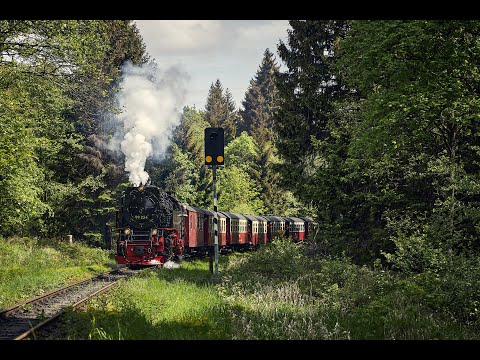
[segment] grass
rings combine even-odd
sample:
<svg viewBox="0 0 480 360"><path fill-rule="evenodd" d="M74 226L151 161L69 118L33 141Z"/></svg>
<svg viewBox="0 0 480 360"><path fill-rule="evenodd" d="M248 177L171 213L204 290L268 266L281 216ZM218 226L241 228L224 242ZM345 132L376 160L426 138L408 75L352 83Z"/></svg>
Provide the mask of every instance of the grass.
<svg viewBox="0 0 480 360"><path fill-rule="evenodd" d="M376 340L472 339L480 339L478 318L466 322L454 303L439 302L438 298L448 298L446 291L433 297L433 282L414 276L408 277L382 269L372 269L355 265L346 259L329 259L305 256L302 247L280 239L269 247L257 253L231 259L221 285L224 295L238 308L232 321L233 339L288 340L302 339L325 340L335 339ZM475 301L475 293L470 291L471 296L462 300L466 302ZM460 279L454 278L458 288ZM281 264L280 270L274 264ZM437 292L443 291L437 287Z"/></svg>
<svg viewBox="0 0 480 360"><path fill-rule="evenodd" d="M179 269L160 269L142 274L126 281L120 286L107 294L100 297L90 303L86 312L70 312L65 322L66 338L72 339L175 340L219 340L231 338L230 332L231 326L229 318L228 306L222 301L212 280L208 268L208 262L202 261L184 262Z"/></svg>
<svg viewBox="0 0 480 360"><path fill-rule="evenodd" d="M478 309L480 271L476 259L456 259L445 273L400 274L379 267L374 269L353 264L347 259L329 259L307 253L302 245L296 245L284 239L278 239L271 244L253 253L234 254L220 258L219 266L221 278L214 281L210 273L207 259L181 263L179 268L153 270L122 281L116 288L90 302L84 311L69 311L63 319L63 339L118 340L406 340L461 339L480 340L480 323ZM0 264L2 271L1 295L7 296L9 287L17 289L11 293L17 295L54 286L50 281L61 282L84 276L105 264L108 257L96 249L75 248L62 244L40 248L20 241L0 243ZM25 265L33 263L32 256L39 271L29 270ZM9 261L6 253L16 258L16 262Z"/></svg>
<svg viewBox="0 0 480 360"><path fill-rule="evenodd" d="M10 239L0 239L0 309L6 308L18 302L41 294L68 283L85 279L96 273L107 271L114 263L109 252L99 249L88 247L79 243L75 243L71 245L64 242L53 240L41 240L30 238L12 238Z"/></svg>

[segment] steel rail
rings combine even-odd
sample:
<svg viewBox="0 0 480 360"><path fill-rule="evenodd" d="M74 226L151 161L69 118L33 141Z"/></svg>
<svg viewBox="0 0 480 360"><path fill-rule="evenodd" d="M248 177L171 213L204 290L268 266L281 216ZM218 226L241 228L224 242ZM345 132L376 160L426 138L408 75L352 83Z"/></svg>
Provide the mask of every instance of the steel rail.
<svg viewBox="0 0 480 360"><path fill-rule="evenodd" d="M27 337L36 331L60 316L66 311L66 307L49 318L40 323L28 330L21 334L12 340L21 340ZM95 296L100 294L108 290L112 286L117 284L121 279L118 279L93 293L89 295L83 299L72 305L73 310L78 307L82 304Z"/></svg>
<svg viewBox="0 0 480 360"><path fill-rule="evenodd" d="M12 335L12 340L21 340L26 338L36 331L60 316L69 308L77 309L81 305L92 298L110 289L114 285L118 284L118 282L126 277L129 277L145 270L152 270L158 267L152 267L131 273L131 274L126 273L122 276L117 279L113 278L109 279L108 277L113 275L123 275L118 270L116 270L100 274L88 279L75 282L49 292L14 305L6 309L0 311L0 318L8 319L10 315L25 307L27 305L32 305L60 294L64 293L68 294L69 289L86 284L90 282L93 284L97 281L101 281L107 279L108 284L96 290L92 293L87 295L72 305L66 305L54 314L34 326L32 326L26 331L17 336Z"/></svg>

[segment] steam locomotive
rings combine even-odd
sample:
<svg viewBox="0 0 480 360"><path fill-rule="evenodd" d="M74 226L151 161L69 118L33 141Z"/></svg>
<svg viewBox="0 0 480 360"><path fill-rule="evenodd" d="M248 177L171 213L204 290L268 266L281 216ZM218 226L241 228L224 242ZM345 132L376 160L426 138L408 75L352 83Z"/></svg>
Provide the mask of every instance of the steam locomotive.
<svg viewBox="0 0 480 360"><path fill-rule="evenodd" d="M190 206L179 201L172 195L153 185L128 186L120 200L120 205L116 215L116 263L125 264L132 267L136 266L161 265L170 259L181 259L184 254L204 254L213 253L214 241L214 212L206 209ZM218 244L221 251L235 250L240 251L255 248L270 241L275 237L280 235L291 237L293 241L303 241L313 233L314 223L312 218L306 217L290 217L246 215L228 212L218 212Z"/></svg>

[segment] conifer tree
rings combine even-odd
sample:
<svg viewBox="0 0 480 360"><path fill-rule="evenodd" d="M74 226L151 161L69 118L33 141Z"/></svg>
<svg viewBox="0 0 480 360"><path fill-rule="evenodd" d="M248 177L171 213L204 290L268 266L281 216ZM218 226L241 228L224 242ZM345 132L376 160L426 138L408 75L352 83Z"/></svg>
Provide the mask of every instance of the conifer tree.
<svg viewBox="0 0 480 360"><path fill-rule="evenodd" d="M278 92L276 84L276 76L279 71L279 67L276 63L272 53L266 49L260 66L256 73L255 77L250 81L250 85L242 103L244 109L240 111L246 131L250 133L252 128L256 130L260 127L272 127L274 122L274 115L278 107Z"/></svg>
<svg viewBox="0 0 480 360"><path fill-rule="evenodd" d="M281 190L279 183L279 174L273 169L273 164L280 162L276 154L274 125L276 112L278 108L278 92L276 84L276 76L279 70L272 53L266 48L261 64L254 77L251 81L243 102L244 109L240 111L243 119L243 125L246 131L251 134L258 150L258 158L259 170L256 177L262 187L262 199L265 205L267 213L274 214L281 214L288 209L284 206L286 203L283 198L284 191Z"/></svg>
<svg viewBox="0 0 480 360"><path fill-rule="evenodd" d="M207 120L212 127L222 127L225 131L225 144L228 144L232 140L236 138L238 132L237 128L239 121L239 117L233 97L228 88L224 90L219 78L215 83L211 85L206 104L206 111L205 116Z"/></svg>

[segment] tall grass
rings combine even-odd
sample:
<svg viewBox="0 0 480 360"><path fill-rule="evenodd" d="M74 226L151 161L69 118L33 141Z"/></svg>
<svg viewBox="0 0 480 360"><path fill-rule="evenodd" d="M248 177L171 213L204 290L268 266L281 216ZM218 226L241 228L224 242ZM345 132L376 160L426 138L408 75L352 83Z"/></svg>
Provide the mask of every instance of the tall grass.
<svg viewBox="0 0 480 360"><path fill-rule="evenodd" d="M197 261L190 263L183 263L180 269L168 269L164 268L148 272L130 279L114 290L90 303L85 313L70 313L65 327L66 339L119 339L136 340L143 339L178 340L189 339L198 340L229 339L231 326L229 318L228 307L218 294L210 275L207 261Z"/></svg>
<svg viewBox="0 0 480 360"><path fill-rule="evenodd" d="M70 244L55 240L41 240L33 238L12 238L8 239L0 239L0 310L17 302L40 294L65 284L87 278L93 274L108 270L108 266L114 263L109 252L100 249L88 247L79 243Z"/></svg>
<svg viewBox="0 0 480 360"><path fill-rule="evenodd" d="M373 269L365 266L358 266L343 258L331 259L313 255L302 245L296 245L285 239L278 239L254 253L235 254L220 258L220 282L213 281L206 261L184 262L178 269L159 269L125 281L112 292L91 303L85 312L70 313L65 322L65 339L221 339L248 340L369 339L480 339L479 323L476 308L480 286L476 281L480 273L475 260L458 259L451 264L451 270L444 273L408 275L395 273L379 266Z"/></svg>
<svg viewBox="0 0 480 360"><path fill-rule="evenodd" d="M220 292L232 307L232 339L239 339L480 339L478 320L466 322L461 310L455 308L457 303L473 303L477 291L465 290L466 299L447 300L452 296L445 284L450 277L455 288L469 288L468 281L459 286L460 277L444 276L440 282L444 287L437 286L433 294L433 283L422 277L407 277L382 269L372 269L355 265L347 259L328 259L306 255L302 245L296 245L285 239L278 239L257 253L231 258L223 277ZM480 274L477 268L476 276L471 274L467 276L470 281Z"/></svg>

